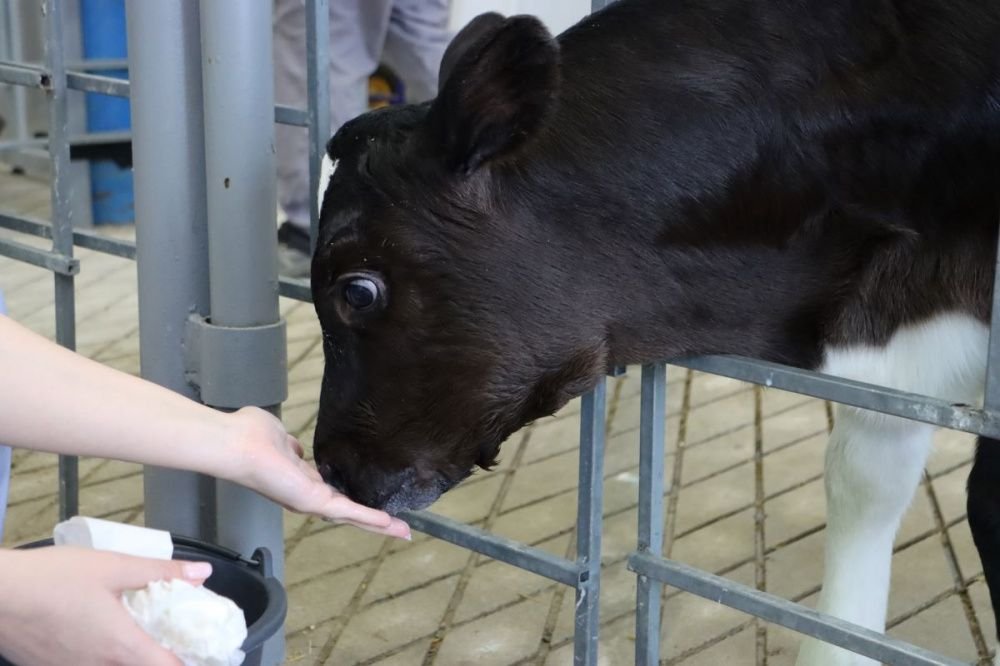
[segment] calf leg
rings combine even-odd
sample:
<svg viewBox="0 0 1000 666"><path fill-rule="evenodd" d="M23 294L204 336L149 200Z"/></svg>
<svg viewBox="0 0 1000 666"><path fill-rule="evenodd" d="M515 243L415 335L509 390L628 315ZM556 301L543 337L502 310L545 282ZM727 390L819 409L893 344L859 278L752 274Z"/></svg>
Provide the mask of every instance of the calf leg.
<svg viewBox="0 0 1000 666"><path fill-rule="evenodd" d="M840 405L826 453L825 485L827 501L826 549L824 579L818 610L877 631L884 631L888 595L893 541L901 518L911 500L929 453L933 427ZM803 643L798 657L797 666L862 666L876 662L810 638Z"/></svg>
<svg viewBox="0 0 1000 666"><path fill-rule="evenodd" d="M969 523L973 538L981 560L993 607L998 639L1000 636L1000 624L997 620L997 610L1000 605L1000 441L982 437L978 440L974 464L968 480L967 510ZM1000 654L995 659L994 664L1000 664Z"/></svg>

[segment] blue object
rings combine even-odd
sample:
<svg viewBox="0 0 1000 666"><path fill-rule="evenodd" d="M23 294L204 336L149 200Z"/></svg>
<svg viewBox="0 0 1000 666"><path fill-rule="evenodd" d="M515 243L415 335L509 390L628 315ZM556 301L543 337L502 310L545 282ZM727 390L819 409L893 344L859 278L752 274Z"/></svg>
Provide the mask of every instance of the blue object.
<svg viewBox="0 0 1000 666"><path fill-rule="evenodd" d="M124 0L80 0L83 52L85 59L122 59L127 57L127 44ZM134 201L132 173L130 168L120 166L110 159L91 161L90 172L93 222L97 224L130 224L134 222ZM129 99L91 93L86 93L87 132L121 131L131 129ZM101 70L100 75L118 78L127 78L127 70Z"/></svg>
<svg viewBox="0 0 1000 666"><path fill-rule="evenodd" d="M7 507L11 467L11 458L12 452L9 446L0 445L0 541L3 537L4 521ZM0 315L6 314L6 309L2 291L0 291Z"/></svg>

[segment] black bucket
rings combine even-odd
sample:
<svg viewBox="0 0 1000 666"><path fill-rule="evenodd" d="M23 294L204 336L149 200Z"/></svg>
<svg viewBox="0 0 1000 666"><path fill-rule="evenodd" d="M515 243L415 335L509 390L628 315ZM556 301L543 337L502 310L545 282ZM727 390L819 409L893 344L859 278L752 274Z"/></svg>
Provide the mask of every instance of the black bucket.
<svg viewBox="0 0 1000 666"><path fill-rule="evenodd" d="M216 593L229 598L243 610L248 628L248 634L242 648L246 655L243 666L261 666L263 644L282 629L287 611L287 600L283 586L273 577L271 555L266 548L258 548L249 560L228 549L196 540L174 535L174 559L210 562L213 567L213 573L204 586ZM17 549L28 549L54 545L51 538L20 546ZM0 666L15 666L9 662L0 657Z"/></svg>

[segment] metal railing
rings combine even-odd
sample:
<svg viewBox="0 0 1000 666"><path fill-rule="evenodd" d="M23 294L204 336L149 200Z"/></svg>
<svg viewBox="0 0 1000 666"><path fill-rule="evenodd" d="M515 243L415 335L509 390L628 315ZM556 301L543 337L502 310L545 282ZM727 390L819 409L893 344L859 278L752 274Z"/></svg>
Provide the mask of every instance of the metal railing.
<svg viewBox="0 0 1000 666"><path fill-rule="evenodd" d="M659 362L642 368L638 542L627 566L637 574L636 623L636 664L653 664L659 661L663 585L669 585L890 664L953 665L959 662L817 612L806 607L663 557L666 366ZM75 348L74 278L80 267L72 252L75 246L139 261L141 341L148 339L143 326L142 303L159 298L153 272L144 278L142 249L156 231L154 208L142 203L165 193L137 183L138 243L101 237L97 232L73 229L67 179L71 139L67 133L66 92L70 89L128 97L136 93L131 82L67 69L62 48L61 0L44 0L46 54L43 67L0 61L0 83L39 88L48 94L49 135L45 141L49 154L52 200L52 223L7 213L0 214L0 227L53 241L50 251L0 238L0 254L45 268L53 272L57 343ZM598 653L606 387L604 382L582 399L576 557L572 560L424 511L405 515L412 528L573 588L576 592L574 662L583 666L596 666ZM676 365L977 434L1000 437L1000 335L991 335L984 409L754 360L719 356L670 361ZM329 105L325 66L328 56L328 0L306 0L308 109L274 105L274 121L308 128L310 136L310 185L316 191L323 146L329 132ZM162 4L131 0L129 21L155 21L163 35L157 48L166 49L174 31L181 42L176 49L195 48L199 9L196 0ZM130 47L130 69L133 82L148 78L198 87L196 98L201 101L200 82L190 82L189 63L170 63L169 71L154 71L147 61L159 55L151 45ZM63 456L59 465L59 516L63 519L78 512L77 459ZM163 375L146 371L147 357L143 356L143 375L192 396L191 387L165 377L183 370L182 337L173 337L170 349L156 351L173 355ZM142 124L142 108L134 116L133 140L138 175L154 141ZM186 109L174 118L185 135L201 147L202 109ZM279 279L279 295L305 301L311 300L307 280ZM163 510L164 498L149 494L150 483L165 493L164 480L147 474L147 517ZM172 155L156 155L160 170L188 169L182 150ZM260 49L259 34L233 35L232 39L245 40ZM991 332L1000 330L1000 308L994 303ZM311 206L313 239L319 218L316 201ZM202 312L208 305L191 295L191 309ZM228 8L239 12L254 4L235 1ZM205 209L194 208L173 213L205 216ZM612 0L593 0L594 11L610 4ZM172 505L164 521L184 512ZM170 13L166 18L146 14L161 10ZM170 278L169 265L158 274ZM187 238L179 247L194 247ZM201 282L191 288L207 289Z"/></svg>

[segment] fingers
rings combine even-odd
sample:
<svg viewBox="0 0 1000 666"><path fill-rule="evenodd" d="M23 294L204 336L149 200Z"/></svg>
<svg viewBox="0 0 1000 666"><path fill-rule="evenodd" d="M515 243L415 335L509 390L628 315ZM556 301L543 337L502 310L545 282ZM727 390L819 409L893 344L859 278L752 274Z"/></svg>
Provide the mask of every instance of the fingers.
<svg viewBox="0 0 1000 666"><path fill-rule="evenodd" d="M163 647L148 634L126 613L126 621L132 623L135 631L128 631L129 638L122 641L127 650L127 654L123 655L121 659L117 659L115 663L140 663L144 666L182 666L181 660L169 650ZM141 654L141 662L137 662L137 660Z"/></svg>
<svg viewBox="0 0 1000 666"><path fill-rule="evenodd" d="M120 663L128 663L136 658L136 655L142 655L142 662L143 666L183 666L183 662L169 650L163 647L137 626L138 632L143 636L136 640L136 650L131 654L127 660Z"/></svg>
<svg viewBox="0 0 1000 666"><path fill-rule="evenodd" d="M410 541L412 540L412 536L410 528L406 522L396 518L392 518L389 527L376 527L366 524L348 520L332 521L341 524L350 525L374 533Z"/></svg>
<svg viewBox="0 0 1000 666"><path fill-rule="evenodd" d="M118 555L112 570L108 572L107 579L109 586L119 592L145 587L148 583L158 580L182 579L194 585L201 585L212 573L211 563L203 562L194 562L170 560L160 560Z"/></svg>
<svg viewBox="0 0 1000 666"><path fill-rule="evenodd" d="M370 508L354 502L347 497L327 487L328 491L326 500L316 513L322 516L336 520L349 521L377 528L388 528L391 524L392 518L385 512Z"/></svg>

